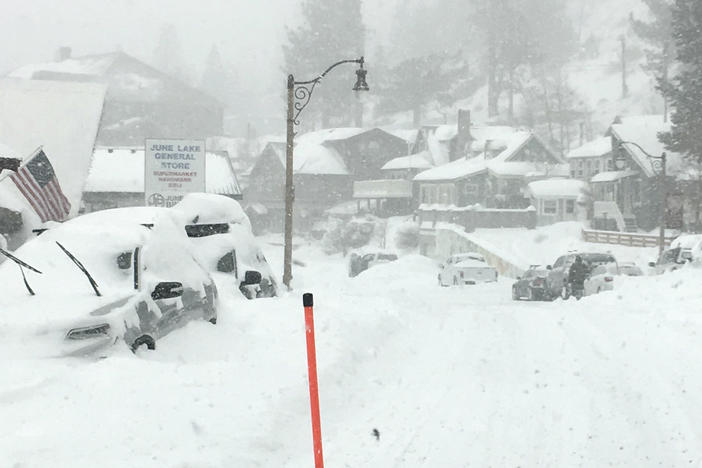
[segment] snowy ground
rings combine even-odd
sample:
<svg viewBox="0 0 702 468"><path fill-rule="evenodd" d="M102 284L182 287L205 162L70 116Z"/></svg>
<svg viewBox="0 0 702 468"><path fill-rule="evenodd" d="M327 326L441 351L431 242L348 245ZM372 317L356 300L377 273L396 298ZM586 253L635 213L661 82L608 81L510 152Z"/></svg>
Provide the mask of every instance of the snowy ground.
<svg viewBox="0 0 702 468"><path fill-rule="evenodd" d="M35 360L3 352L0 379L0 466L17 467L306 467L313 466L301 293L315 292L319 378L325 459L328 467L589 466L702 466L702 354L701 270L687 269L660 277L617 278L616 290L576 302L531 303L510 301L510 281L460 288L437 287L435 263L412 254L349 279L342 256L327 257L315 248L301 243L294 256L306 266L295 266L295 291L281 298L249 301L226 297L218 324L193 323L160 341L156 351L134 355L119 345L107 359ZM281 247L275 246L266 253L279 272ZM375 427L381 433L378 441L370 434ZM0 344L9 339L0 328Z"/></svg>

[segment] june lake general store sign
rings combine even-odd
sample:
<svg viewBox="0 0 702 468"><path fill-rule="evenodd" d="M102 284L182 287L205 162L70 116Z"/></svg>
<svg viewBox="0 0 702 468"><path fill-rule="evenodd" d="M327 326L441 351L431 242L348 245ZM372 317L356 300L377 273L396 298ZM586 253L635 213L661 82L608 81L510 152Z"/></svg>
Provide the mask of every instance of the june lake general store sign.
<svg viewBox="0 0 702 468"><path fill-rule="evenodd" d="M206 163L205 142L201 140L154 139L145 139L145 176L144 180L145 202L146 206L160 206L169 207L178 203L188 192L205 192L205 167Z"/></svg>

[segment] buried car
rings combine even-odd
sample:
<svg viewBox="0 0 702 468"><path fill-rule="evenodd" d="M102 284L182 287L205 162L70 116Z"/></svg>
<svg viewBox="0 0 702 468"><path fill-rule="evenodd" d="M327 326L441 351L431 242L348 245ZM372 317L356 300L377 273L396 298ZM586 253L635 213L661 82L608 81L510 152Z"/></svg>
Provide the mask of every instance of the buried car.
<svg viewBox="0 0 702 468"><path fill-rule="evenodd" d="M548 270L538 265L532 265L526 271L523 276L519 277L512 287L512 300L527 300L532 301L545 300L549 300L551 297L546 286L546 279L548 275Z"/></svg>
<svg viewBox="0 0 702 468"><path fill-rule="evenodd" d="M115 221L111 209L71 220L49 230L21 247L0 266L0 280L5 286L0 297L0 325L23 342L36 346L42 355L79 355L93 352L122 340L133 350L143 345L154 350L157 340L192 320L204 320L217 323L217 289L210 275L194 258L191 245L177 220L165 212L158 216L152 230L138 224Z"/></svg>
<svg viewBox="0 0 702 468"><path fill-rule="evenodd" d="M453 255L446 260L445 264L440 264L440 271L438 274L438 282L440 286L459 285L473 284L497 281L498 274L496 269L488 265L481 254L473 252L463 253Z"/></svg>
<svg viewBox="0 0 702 468"><path fill-rule="evenodd" d="M349 255L348 272L349 277L354 277L371 267L381 264L396 261L398 258L397 254L391 252L379 251L370 251L368 252L353 252Z"/></svg>
<svg viewBox="0 0 702 468"><path fill-rule="evenodd" d="M246 298L271 297L278 295L278 286L269 264L252 232L249 219L237 201L222 195L199 193L190 193L171 209L179 213L184 219L186 232L194 246L197 257L212 274L221 279L220 284L232 283Z"/></svg>

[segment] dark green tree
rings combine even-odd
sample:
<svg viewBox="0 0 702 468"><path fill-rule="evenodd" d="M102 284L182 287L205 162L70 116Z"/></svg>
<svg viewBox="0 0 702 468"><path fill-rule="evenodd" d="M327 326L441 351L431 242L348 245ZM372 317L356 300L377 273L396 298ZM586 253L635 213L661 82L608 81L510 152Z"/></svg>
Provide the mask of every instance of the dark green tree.
<svg viewBox="0 0 702 468"><path fill-rule="evenodd" d="M429 104L435 104L441 109L450 105L457 100L466 96L475 89L475 81L470 79L468 65L460 52L454 54L440 53L406 59L388 70L385 77L384 85L379 91L381 99L380 104L380 111L388 113L403 111L413 111L413 127L420 127L423 114Z"/></svg>
<svg viewBox="0 0 702 468"><path fill-rule="evenodd" d="M665 96L669 99L672 109L671 119L672 127L670 132L660 136L670 150L675 151L697 161L702 161L702 3L698 0L675 0L672 9L672 22L673 36L677 53L676 73L669 82L659 81L659 85Z"/></svg>
<svg viewBox="0 0 702 468"><path fill-rule="evenodd" d="M336 61L359 58L363 54L365 38L365 29L361 13L361 0L303 0L301 4L303 23L296 28L287 30L288 44L283 47L285 65L284 72L293 74L298 81L314 79ZM355 81L354 69L350 66L344 69L338 69L328 75L316 89L306 113L317 113L324 128L333 125L349 125L353 120L358 106L357 97L350 91ZM372 58L368 57L369 83L372 87Z"/></svg>

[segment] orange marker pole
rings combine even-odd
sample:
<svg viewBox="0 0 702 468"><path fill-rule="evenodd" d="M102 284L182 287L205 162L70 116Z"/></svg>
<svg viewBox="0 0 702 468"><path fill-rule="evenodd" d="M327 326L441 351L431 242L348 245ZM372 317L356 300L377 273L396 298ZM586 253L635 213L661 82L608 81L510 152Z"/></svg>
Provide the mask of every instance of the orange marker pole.
<svg viewBox="0 0 702 468"><path fill-rule="evenodd" d="M318 386L314 330L313 309L313 296L310 292L303 295L303 302L305 317L308 369L311 411L313 440L315 468L323 468L323 458L321 434L321 428Z"/></svg>

